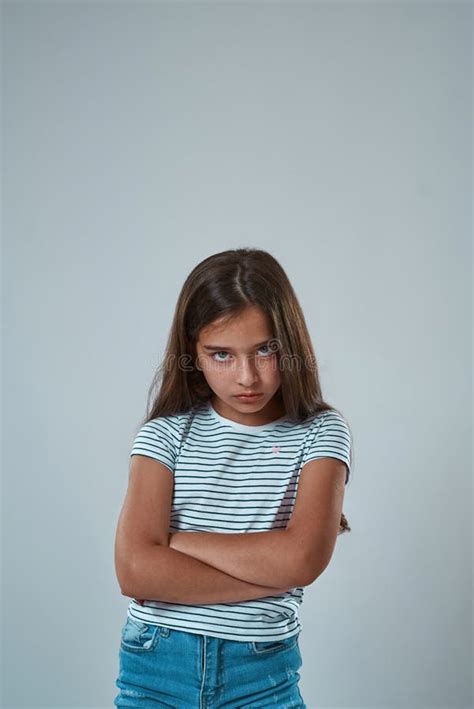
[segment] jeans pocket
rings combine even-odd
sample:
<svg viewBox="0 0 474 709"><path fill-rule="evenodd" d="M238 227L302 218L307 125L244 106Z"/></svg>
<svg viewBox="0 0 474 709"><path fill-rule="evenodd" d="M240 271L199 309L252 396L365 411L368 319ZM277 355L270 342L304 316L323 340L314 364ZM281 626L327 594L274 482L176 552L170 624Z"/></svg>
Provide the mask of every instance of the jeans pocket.
<svg viewBox="0 0 474 709"><path fill-rule="evenodd" d="M263 654L280 652L294 648L297 645L299 633L298 633L290 637L281 640L271 641L252 641L250 645L252 652L256 654Z"/></svg>
<svg viewBox="0 0 474 709"><path fill-rule="evenodd" d="M121 631L121 647L123 650L137 652L151 652L155 647L159 638L159 626L145 623L127 616L126 622Z"/></svg>

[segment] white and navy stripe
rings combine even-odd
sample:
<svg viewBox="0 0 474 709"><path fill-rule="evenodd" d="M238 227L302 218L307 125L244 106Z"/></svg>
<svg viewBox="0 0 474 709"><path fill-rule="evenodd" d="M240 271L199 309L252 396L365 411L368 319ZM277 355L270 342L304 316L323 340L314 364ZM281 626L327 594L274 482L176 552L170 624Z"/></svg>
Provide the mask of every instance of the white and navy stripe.
<svg viewBox="0 0 474 709"><path fill-rule="evenodd" d="M346 485L350 476L351 435L345 419L336 411L327 411L303 423L295 423L284 417L266 425L252 426L237 423L221 416L210 402L188 413L155 418L142 426L135 437L130 455L141 454L158 460L168 467L174 476L174 489L169 531L203 531L225 533L242 533L284 528L291 517L301 468L309 461L321 457L336 457L347 465ZM295 634L301 629L298 612L303 596L303 588L298 587L274 596L234 603L194 605L145 600L143 607L135 598L129 604L128 613L136 619L194 633L244 641L279 640Z"/></svg>

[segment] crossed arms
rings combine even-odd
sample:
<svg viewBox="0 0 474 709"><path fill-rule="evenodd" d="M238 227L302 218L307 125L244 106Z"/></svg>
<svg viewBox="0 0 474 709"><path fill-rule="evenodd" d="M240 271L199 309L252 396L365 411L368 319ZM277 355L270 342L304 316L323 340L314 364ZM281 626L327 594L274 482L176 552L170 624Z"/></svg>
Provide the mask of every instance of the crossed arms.
<svg viewBox="0 0 474 709"><path fill-rule="evenodd" d="M192 604L235 602L281 594L294 585L278 586L274 583L258 584L247 581L242 577L250 575L244 570L240 579L171 546L157 544L143 547L136 557L135 571L130 571L126 584L122 584L122 593L133 598ZM189 538L201 533L180 532L176 536ZM212 534L202 533L214 538L228 536L224 534ZM206 545L209 554L211 544ZM202 549L199 556L203 556Z"/></svg>
<svg viewBox="0 0 474 709"><path fill-rule="evenodd" d="M169 535L168 530L173 484L170 472L157 474L156 466L167 469L158 462L143 456L134 456L135 475L130 474L129 488L118 526L115 551L116 570L122 593L133 598L193 604L235 602L279 594L297 586L309 585L324 571L332 555L338 532L344 492L345 466L340 460L326 457L308 462L301 472L294 509L286 529L236 534L200 532L179 532ZM161 523L150 528L151 520L155 520L158 503L163 513Z"/></svg>

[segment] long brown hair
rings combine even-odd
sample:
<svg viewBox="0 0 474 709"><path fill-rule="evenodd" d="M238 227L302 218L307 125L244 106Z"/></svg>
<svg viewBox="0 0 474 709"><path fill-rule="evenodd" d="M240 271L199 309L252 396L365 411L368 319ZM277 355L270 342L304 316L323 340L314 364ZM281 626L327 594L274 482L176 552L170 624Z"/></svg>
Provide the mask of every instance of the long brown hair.
<svg viewBox="0 0 474 709"><path fill-rule="evenodd" d="M147 414L141 425L157 417L184 413L210 399L212 392L196 362L197 356L196 345L201 330L218 319L225 322L239 315L249 306L257 306L269 317L274 337L272 342L277 343L281 385L277 393L283 403L286 416L296 422L301 422L324 411L339 411L323 400L316 358L302 310L290 281L279 262L268 252L253 248L239 248L219 252L204 259L190 272L183 285L178 298L163 360L157 370L148 393ZM343 513L338 534L351 530Z"/></svg>

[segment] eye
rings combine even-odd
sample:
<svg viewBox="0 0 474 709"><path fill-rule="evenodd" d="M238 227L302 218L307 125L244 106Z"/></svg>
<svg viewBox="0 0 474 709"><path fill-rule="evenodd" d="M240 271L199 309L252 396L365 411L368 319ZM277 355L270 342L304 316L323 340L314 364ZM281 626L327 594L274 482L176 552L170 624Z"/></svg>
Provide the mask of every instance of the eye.
<svg viewBox="0 0 474 709"><path fill-rule="evenodd" d="M213 353L211 356L212 359L217 362L224 362L227 360L218 358L216 360L216 355L224 354L228 354L227 352L223 351L220 351Z"/></svg>
<svg viewBox="0 0 474 709"><path fill-rule="evenodd" d="M210 357L215 361L224 363L229 360L226 358L222 358L218 355L228 355L229 353L225 351L215 351ZM259 353L262 350L267 350L263 354L264 357L268 357L272 355L273 351L269 345L264 345L258 348Z"/></svg>

